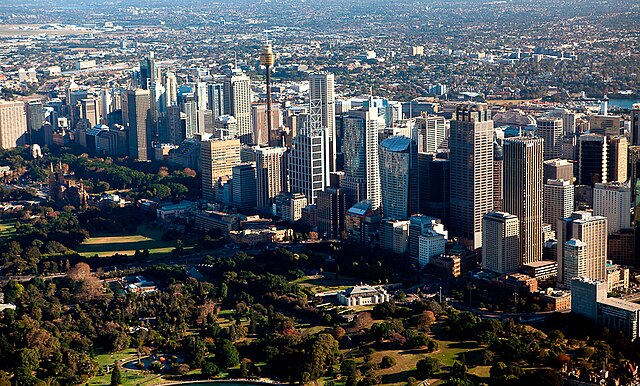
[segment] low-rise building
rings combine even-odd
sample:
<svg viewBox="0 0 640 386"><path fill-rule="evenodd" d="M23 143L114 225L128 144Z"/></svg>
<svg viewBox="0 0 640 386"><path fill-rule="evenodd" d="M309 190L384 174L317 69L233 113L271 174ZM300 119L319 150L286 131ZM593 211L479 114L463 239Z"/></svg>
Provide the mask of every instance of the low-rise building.
<svg viewBox="0 0 640 386"><path fill-rule="evenodd" d="M540 260L542 261L533 262L523 265L522 272L538 280L546 280L554 278L557 276L557 262L550 260Z"/></svg>
<svg viewBox="0 0 640 386"><path fill-rule="evenodd" d="M606 267L607 275L607 289L608 293L619 292L623 292L629 289L630 276L628 267L613 264L609 260Z"/></svg>
<svg viewBox="0 0 640 386"><path fill-rule="evenodd" d="M359 285L346 290L343 290L337 293L337 297L340 304L348 306L360 306L377 304L390 301L391 297L389 293L381 286Z"/></svg>
<svg viewBox="0 0 640 386"><path fill-rule="evenodd" d="M556 311L571 310L571 292L564 290L555 290L551 288L547 288L549 289L540 292L540 296L542 301L547 305L546 309L552 311Z"/></svg>
<svg viewBox="0 0 640 386"><path fill-rule="evenodd" d="M446 278L452 277L455 278L459 277L461 274L461 260L459 256L447 254L443 254L431 257L429 262L429 266L437 273L442 276Z"/></svg>
<svg viewBox="0 0 640 386"><path fill-rule="evenodd" d="M197 207L195 203L187 200L183 200L182 202L175 204L160 204L156 210L157 217L163 220L172 219L180 217L186 217L192 214L196 211Z"/></svg>

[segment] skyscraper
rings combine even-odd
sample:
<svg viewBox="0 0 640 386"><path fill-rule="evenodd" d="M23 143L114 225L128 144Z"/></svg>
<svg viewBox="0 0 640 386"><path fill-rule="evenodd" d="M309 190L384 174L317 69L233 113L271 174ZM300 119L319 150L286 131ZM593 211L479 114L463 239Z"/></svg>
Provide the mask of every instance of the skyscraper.
<svg viewBox="0 0 640 386"><path fill-rule="evenodd" d="M225 184L232 177L233 167L240 163L240 141L237 139L209 139L201 141L200 148L200 168L202 176L202 199L210 201L214 201L217 199L218 185Z"/></svg>
<svg viewBox="0 0 640 386"><path fill-rule="evenodd" d="M635 146L640 146L640 103L637 103L632 106L631 115L631 138L630 145Z"/></svg>
<svg viewBox="0 0 640 386"><path fill-rule="evenodd" d="M406 219L419 210L419 185L417 144L409 138L404 136L392 136L381 142L379 147L381 191L385 192L382 196L382 207L384 217L391 219Z"/></svg>
<svg viewBox="0 0 640 386"><path fill-rule="evenodd" d="M269 146L270 143L273 146L281 146L282 144L277 140L278 136L277 129L281 128L282 124L282 114L279 106L271 107L271 122L270 124L272 128L271 133L268 128L269 124L267 117L267 106L264 104L253 104L251 107L252 115L253 137L255 144L262 146Z"/></svg>
<svg viewBox="0 0 640 386"><path fill-rule="evenodd" d="M418 133L418 151L426 153L436 153L439 147L446 138L445 118L441 116L425 116L416 118L416 122Z"/></svg>
<svg viewBox="0 0 640 386"><path fill-rule="evenodd" d="M237 121L240 141L244 144L254 144L251 111L251 79L246 75L242 73L236 72L225 77L224 82L224 114L234 116Z"/></svg>
<svg viewBox="0 0 640 386"><path fill-rule="evenodd" d="M464 244L475 249L482 247L482 216L493 210L493 139L494 133L491 113L486 104L467 104L458 106L450 126L450 137L449 142L451 166L451 222L450 226L452 235L460 237Z"/></svg>
<svg viewBox="0 0 640 386"><path fill-rule="evenodd" d="M614 182L623 182L627 181L628 175L627 176L628 162L628 150L629 142L626 136L615 136L607 139L607 181Z"/></svg>
<svg viewBox="0 0 640 386"><path fill-rule="evenodd" d="M504 147L503 210L518 217L520 224L520 265L533 263L542 260L542 253L543 235L542 231L543 211L543 142L542 138L527 137L505 138Z"/></svg>
<svg viewBox="0 0 640 386"><path fill-rule="evenodd" d="M321 127L326 128L328 132L329 144L329 167L331 172L336 171L336 153L337 155L336 142L335 111L335 103L334 74L326 72L312 73L309 77L309 83L310 101L316 100L320 102L321 112Z"/></svg>
<svg viewBox="0 0 640 386"><path fill-rule="evenodd" d="M150 51L147 57L140 61L139 82L139 87L145 90L148 90L151 84L155 83L159 79L158 68L155 62L155 56L153 51Z"/></svg>
<svg viewBox="0 0 640 386"><path fill-rule="evenodd" d="M248 210L256 206L256 168L254 163L243 163L232 167L232 202L239 210Z"/></svg>
<svg viewBox="0 0 640 386"><path fill-rule="evenodd" d="M18 101L13 102L9 101L0 101L0 149L7 149L22 145L26 143L27 129L27 122L24 102Z"/></svg>
<svg viewBox="0 0 640 386"><path fill-rule="evenodd" d="M167 106L173 106L177 105L177 81L175 73L171 71L167 71L165 78L165 86L164 84L166 95L166 100Z"/></svg>
<svg viewBox="0 0 640 386"><path fill-rule="evenodd" d="M490 212L483 216L483 238L482 261L482 268L491 271L502 274L515 272L521 266L519 257L520 243L520 227L518 217L509 213L501 212Z"/></svg>
<svg viewBox="0 0 640 386"><path fill-rule="evenodd" d="M537 119L537 128L536 135L544 139L544 159L547 160L553 159L561 157L562 153L563 122L562 118L556 117L541 117Z"/></svg>
<svg viewBox="0 0 640 386"><path fill-rule="evenodd" d="M420 213L437 218L441 219L443 225L448 228L450 217L450 162L448 159L440 158L435 154L422 153L418 152L419 176L419 205Z"/></svg>
<svg viewBox="0 0 640 386"><path fill-rule="evenodd" d="M381 204L380 177L378 147L378 132L379 124L377 107L369 107L358 110L353 110L343 119L344 125L344 132L345 176L343 184L348 199L347 207L363 200L370 200L372 210L377 210Z"/></svg>
<svg viewBox="0 0 640 386"><path fill-rule="evenodd" d="M606 280L607 236L607 218L599 216L594 216L589 212L580 211L574 213L568 218L558 220L557 233L558 246L557 251L558 272L557 279L559 286L568 288L572 279L577 276L583 276L593 280Z"/></svg>
<svg viewBox="0 0 640 386"><path fill-rule="evenodd" d="M329 172L328 131L325 129L314 129L308 128L299 133L293 140L292 146L289 152L288 174L291 193L303 193L307 198L308 204L316 204L316 200L319 193L327 186L329 186Z"/></svg>
<svg viewBox="0 0 640 386"><path fill-rule="evenodd" d="M27 129L31 143L40 143L44 139L43 136L39 135L41 129L43 125L44 118L44 114L42 101L38 100L32 100L27 102L25 106L26 110Z"/></svg>
<svg viewBox="0 0 640 386"><path fill-rule="evenodd" d="M287 190L285 181L286 175L286 148L280 147L270 147L262 148L258 147L256 150L256 166L257 208L260 210L267 210L271 212L272 206L275 202L275 197L282 192Z"/></svg>
<svg viewBox="0 0 640 386"><path fill-rule="evenodd" d="M276 146L276 142L272 118L272 109L271 86L271 68L275 62L275 55L273 52L272 47L268 42L263 48L260 54L260 64L265 67L266 98L266 107L267 127L266 132L268 133L269 141L269 145Z"/></svg>
<svg viewBox="0 0 640 386"><path fill-rule="evenodd" d="M336 239L340 237L345 228L345 222L346 202L344 192L341 188L329 186L317 194L317 228L319 236L328 239Z"/></svg>
<svg viewBox="0 0 640 386"><path fill-rule="evenodd" d="M503 171L504 155L504 151L501 145L495 140L493 144L494 148L493 169L493 211L502 211L503 205Z"/></svg>
<svg viewBox="0 0 640 386"><path fill-rule="evenodd" d="M123 125L127 133L129 148L129 156L140 161L146 161L151 159L151 145L153 137L153 130L150 124L150 115L151 95L149 90L136 89L134 90L127 90L122 96Z"/></svg>
<svg viewBox="0 0 640 386"><path fill-rule="evenodd" d="M603 135L595 134L586 134L579 137L579 169L578 182L582 185L588 185L592 187L597 183L608 182L607 167L607 146L606 139Z"/></svg>
<svg viewBox="0 0 640 386"><path fill-rule="evenodd" d="M224 109L224 84L220 83L215 83L213 84L208 84L208 102L207 106L212 112L214 121L220 116L225 114Z"/></svg>
<svg viewBox="0 0 640 386"><path fill-rule="evenodd" d="M631 225L631 191L629 185L625 183L614 182L608 183L596 183L593 192L593 214L599 216L607 217L608 229L608 234L619 232L622 229L628 229Z"/></svg>
<svg viewBox="0 0 640 386"><path fill-rule="evenodd" d="M562 179L573 183L574 177L573 168L573 164L569 162L565 159L552 159L544 162L543 167L543 181L545 184L547 180L552 179Z"/></svg>
<svg viewBox="0 0 640 386"><path fill-rule="evenodd" d="M566 180L558 179L548 179L544 185L544 196L543 215L544 223L551 225L552 229L556 232L558 220L560 219L569 217L574 210L575 200L575 186Z"/></svg>

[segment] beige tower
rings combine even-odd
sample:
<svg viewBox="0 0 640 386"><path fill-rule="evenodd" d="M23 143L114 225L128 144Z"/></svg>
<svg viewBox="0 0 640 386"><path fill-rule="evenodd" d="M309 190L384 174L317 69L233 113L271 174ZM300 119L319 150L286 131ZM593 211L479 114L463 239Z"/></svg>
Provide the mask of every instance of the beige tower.
<svg viewBox="0 0 640 386"><path fill-rule="evenodd" d="M574 210L575 200L575 186L566 180L560 179L548 179L544 185L544 194L543 215L544 223L551 225L552 229L556 232L557 228L557 223L559 219L565 218L569 217Z"/></svg>
<svg viewBox="0 0 640 386"><path fill-rule="evenodd" d="M232 168L240 163L240 140L236 139L216 140L210 139L201 141L200 165L202 176L202 198L209 201L216 201L219 184L225 184L231 177L233 172Z"/></svg>
<svg viewBox="0 0 640 386"><path fill-rule="evenodd" d="M491 212L483 216L483 236L482 265L483 269L492 271L498 273L509 273L514 272L520 267L519 250L519 234L520 229L518 217L509 213L499 212Z"/></svg>
<svg viewBox="0 0 640 386"><path fill-rule="evenodd" d="M27 122L24 102L17 102L0 101L0 149L7 149L23 145L25 141L27 133Z"/></svg>
<svg viewBox="0 0 640 386"><path fill-rule="evenodd" d="M607 181L612 182L624 182L627 180L628 160L628 152L629 142L626 136L616 136L608 139L607 142L608 149L607 150Z"/></svg>
<svg viewBox="0 0 640 386"><path fill-rule="evenodd" d="M542 260L542 253L543 235L542 231L543 215L543 139L532 137L518 137L505 139L503 147L504 151L503 198L503 210L517 216L520 221L520 250L521 264L528 264Z"/></svg>
<svg viewBox="0 0 640 386"><path fill-rule="evenodd" d="M286 183L286 148L280 147L270 147L262 148L258 147L256 150L256 179L257 201L257 208L261 210L270 210L275 201L275 197L282 192L287 190Z"/></svg>
<svg viewBox="0 0 640 386"><path fill-rule="evenodd" d="M453 236L457 236L466 245L474 249L482 248L482 217L493 210L493 143L494 131L491 113L486 104L478 104L473 103L458 106L450 125L450 136L449 140L451 171L451 178L450 183L451 189L450 202L451 232Z"/></svg>
<svg viewBox="0 0 640 386"><path fill-rule="evenodd" d="M543 138L544 142L544 159L549 160L561 157L562 153L563 120L559 117L541 117L537 119L537 136Z"/></svg>
<svg viewBox="0 0 640 386"><path fill-rule="evenodd" d="M606 279L607 239L607 218L599 216L593 216L590 212L580 211L574 213L568 218L558 220L557 227L558 253L558 273L557 278L559 286L569 288L572 277L583 276L593 280L601 281ZM579 240L579 243L571 240Z"/></svg>

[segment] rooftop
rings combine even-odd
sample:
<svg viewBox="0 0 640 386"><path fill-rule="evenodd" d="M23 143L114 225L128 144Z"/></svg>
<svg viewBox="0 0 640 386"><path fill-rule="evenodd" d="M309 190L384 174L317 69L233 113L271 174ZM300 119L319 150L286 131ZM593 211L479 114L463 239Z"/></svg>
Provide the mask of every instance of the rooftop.
<svg viewBox="0 0 640 386"><path fill-rule="evenodd" d="M599 301L599 303L604 305L621 309L628 311L640 311L640 304L630 302L622 299L616 298L608 298L603 300Z"/></svg>

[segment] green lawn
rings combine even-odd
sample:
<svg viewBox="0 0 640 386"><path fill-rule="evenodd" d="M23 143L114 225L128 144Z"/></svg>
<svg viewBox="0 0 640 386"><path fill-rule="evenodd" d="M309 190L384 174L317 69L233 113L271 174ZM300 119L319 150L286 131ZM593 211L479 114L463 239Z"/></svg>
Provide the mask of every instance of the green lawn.
<svg viewBox="0 0 640 386"><path fill-rule="evenodd" d="M15 219L3 219L0 223L0 240L1 240L10 236L15 233Z"/></svg>
<svg viewBox="0 0 640 386"><path fill-rule="evenodd" d="M146 385L156 385L167 381L162 379L156 374L146 374L140 371L122 369L122 376L123 386ZM123 361L127 361L136 358L136 350L131 348L117 353L97 355L93 360L98 363L101 372L105 373L105 368L108 364L110 368L116 360ZM89 385L102 386L110 385L111 374L104 374L92 378L89 382Z"/></svg>
<svg viewBox="0 0 640 386"><path fill-rule="evenodd" d="M133 255L137 249L141 251L148 249L151 257L155 257L171 253L176 245L175 241L163 241L161 238L162 234L162 230L158 229L152 229L141 225L137 230L137 234L131 235L121 235L99 234L86 240L76 250L83 256L91 257L97 254L100 257L109 257L117 253L122 254Z"/></svg>
<svg viewBox="0 0 640 386"><path fill-rule="evenodd" d="M310 288L315 293L346 289L359 283L356 279L340 276L338 280L335 279L335 273L327 273L314 276L305 276L293 282L300 285L300 286Z"/></svg>

